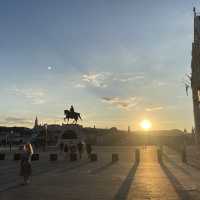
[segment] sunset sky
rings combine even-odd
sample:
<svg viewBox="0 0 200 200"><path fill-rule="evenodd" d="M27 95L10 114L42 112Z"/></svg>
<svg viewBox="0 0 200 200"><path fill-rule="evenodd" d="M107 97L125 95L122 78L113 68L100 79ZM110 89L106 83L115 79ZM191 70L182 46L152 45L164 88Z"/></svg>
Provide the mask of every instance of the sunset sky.
<svg viewBox="0 0 200 200"><path fill-rule="evenodd" d="M193 5L200 9L200 1L176 0L163 1L159 0L76 0L44 0L9 0L0 2L0 91L0 125L12 126L17 125L32 127L36 114L41 122L62 123L64 115L63 110L73 104L76 110L82 114L84 126L109 127L115 126L121 129L127 129L129 124L132 130L140 128L139 123L144 119L149 119L152 124L152 129L171 129L175 128L191 130L193 123L193 112L191 91L187 97L184 86L185 73L190 73L191 54L193 35Z"/></svg>

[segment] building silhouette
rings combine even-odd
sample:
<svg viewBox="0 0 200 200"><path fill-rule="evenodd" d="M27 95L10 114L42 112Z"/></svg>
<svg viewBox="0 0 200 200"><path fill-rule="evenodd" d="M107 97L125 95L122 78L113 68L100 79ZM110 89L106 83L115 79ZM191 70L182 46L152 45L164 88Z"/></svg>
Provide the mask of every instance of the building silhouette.
<svg viewBox="0 0 200 200"><path fill-rule="evenodd" d="M34 129L37 129L39 127L37 115L35 121L34 125Z"/></svg>

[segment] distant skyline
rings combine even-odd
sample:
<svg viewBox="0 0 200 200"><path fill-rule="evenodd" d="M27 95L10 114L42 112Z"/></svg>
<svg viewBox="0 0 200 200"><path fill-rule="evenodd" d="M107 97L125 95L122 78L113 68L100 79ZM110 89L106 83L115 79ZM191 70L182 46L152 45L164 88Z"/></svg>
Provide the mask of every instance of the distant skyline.
<svg viewBox="0 0 200 200"><path fill-rule="evenodd" d="M12 1L0 1L0 97L1 101L0 108L0 125L11 126L23 126L32 127L36 116L42 123L62 123L64 116L63 110L73 104L76 110L82 114L83 120L81 124L85 126L108 128L114 126L120 129L127 129L129 125L132 130L140 128L139 123L146 118L152 122L152 129L186 129L190 131L193 125L193 109L191 91L187 97L184 86L185 73L190 73L191 55L193 36L193 5L200 11L200 5L199 1L170 0L166 1L151 0L147 1L125 0L116 0L104 1L90 0L78 1L60 0L55 1L51 0L44 1L34 0L27 1L23 0Z"/></svg>

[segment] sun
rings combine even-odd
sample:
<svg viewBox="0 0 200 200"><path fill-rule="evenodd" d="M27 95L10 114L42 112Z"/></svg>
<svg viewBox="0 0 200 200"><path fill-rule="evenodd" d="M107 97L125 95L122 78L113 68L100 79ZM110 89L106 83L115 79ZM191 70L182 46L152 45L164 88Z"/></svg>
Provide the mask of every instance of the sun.
<svg viewBox="0 0 200 200"><path fill-rule="evenodd" d="M140 125L142 129L147 130L149 130L152 126L151 122L149 120L145 119L146 120L141 121Z"/></svg>

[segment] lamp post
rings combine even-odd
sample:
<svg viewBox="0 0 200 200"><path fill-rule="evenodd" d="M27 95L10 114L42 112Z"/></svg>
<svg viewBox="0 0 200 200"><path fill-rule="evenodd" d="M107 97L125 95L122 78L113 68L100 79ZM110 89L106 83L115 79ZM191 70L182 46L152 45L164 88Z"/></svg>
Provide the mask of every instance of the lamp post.
<svg viewBox="0 0 200 200"><path fill-rule="evenodd" d="M184 148L186 148L186 143L187 135L187 131L188 130L184 129L183 134L184 132L183 141Z"/></svg>
<svg viewBox="0 0 200 200"><path fill-rule="evenodd" d="M185 129L184 128L183 142L182 156L182 162L187 163L187 159L186 148L186 139L187 135L185 134L187 134L187 130Z"/></svg>
<svg viewBox="0 0 200 200"><path fill-rule="evenodd" d="M12 137L14 132L13 131L12 129L10 132L10 134L9 141L10 139L9 143L11 144L9 144L10 148L10 153L12 150Z"/></svg>
<svg viewBox="0 0 200 200"><path fill-rule="evenodd" d="M44 125L45 129L44 142L45 142L44 147L46 148L44 148L46 152L47 148L47 130L48 126L46 122Z"/></svg>

